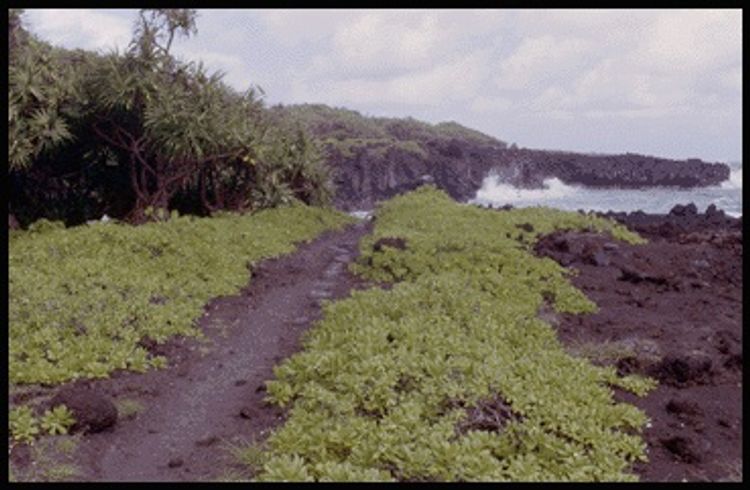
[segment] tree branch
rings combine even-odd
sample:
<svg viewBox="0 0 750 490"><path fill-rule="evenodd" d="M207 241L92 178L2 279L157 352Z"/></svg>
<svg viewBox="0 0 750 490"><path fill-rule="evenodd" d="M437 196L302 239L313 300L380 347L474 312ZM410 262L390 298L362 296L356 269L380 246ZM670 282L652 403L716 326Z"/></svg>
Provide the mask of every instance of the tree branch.
<svg viewBox="0 0 750 490"><path fill-rule="evenodd" d="M103 139L111 145L113 146L122 148L128 150L130 149L129 146L120 141L116 141L111 138L102 130L98 127L97 121L92 124L94 131L99 137Z"/></svg>

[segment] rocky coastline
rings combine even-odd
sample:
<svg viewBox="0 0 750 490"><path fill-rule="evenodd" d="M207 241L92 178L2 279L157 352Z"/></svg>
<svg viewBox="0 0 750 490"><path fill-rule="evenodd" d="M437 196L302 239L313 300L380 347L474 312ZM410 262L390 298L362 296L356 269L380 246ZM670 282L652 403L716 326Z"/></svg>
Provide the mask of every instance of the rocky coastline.
<svg viewBox="0 0 750 490"><path fill-rule="evenodd" d="M332 147L328 148L328 160L334 171L337 190L334 201L337 207L345 210L372 209L376 202L413 189L427 182L433 183L459 201L464 201L473 197L488 174L495 172L503 182L522 188L541 188L545 179L556 178L567 184L594 187L640 188L653 186L700 187L717 185L729 178L730 170L726 164L705 162L697 159L675 160L635 154L609 155L587 154L539 150L508 148L503 145L482 145L466 140L453 139L428 141L422 145L423 154L395 146L386 149L361 146L347 155Z"/></svg>

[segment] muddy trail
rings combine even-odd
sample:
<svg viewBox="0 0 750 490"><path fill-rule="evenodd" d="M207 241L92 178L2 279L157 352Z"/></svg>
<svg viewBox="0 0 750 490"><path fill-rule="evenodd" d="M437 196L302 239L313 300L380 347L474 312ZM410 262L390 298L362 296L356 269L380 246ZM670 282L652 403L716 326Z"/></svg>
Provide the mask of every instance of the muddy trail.
<svg viewBox="0 0 750 490"><path fill-rule="evenodd" d="M250 285L236 296L218 298L211 301L199 321L208 341L180 338L161 345L145 342L147 349L170 358L170 368L143 374L120 372L110 379L85 383L71 389L93 389L116 401L127 400L144 408L119 420L111 429L88 435L77 456L80 473L76 478L87 481L202 481L220 479L232 465L228 448L234 445L265 438L266 433L282 421L283 411L264 403L265 381L273 378L272 367L299 350L299 335L321 317L320 301L345 297L353 288L364 287L346 266L356 258L360 238L371 230L371 224L362 222L337 232L327 232L290 255L262 262L253 270Z"/></svg>

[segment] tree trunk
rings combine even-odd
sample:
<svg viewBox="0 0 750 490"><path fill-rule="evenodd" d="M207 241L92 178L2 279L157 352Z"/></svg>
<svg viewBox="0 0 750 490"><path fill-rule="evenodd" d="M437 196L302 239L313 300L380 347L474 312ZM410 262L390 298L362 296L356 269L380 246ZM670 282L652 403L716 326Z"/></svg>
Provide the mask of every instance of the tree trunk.
<svg viewBox="0 0 750 490"><path fill-rule="evenodd" d="M9 212L9 230L16 230L20 229L20 225L17 220L13 214Z"/></svg>

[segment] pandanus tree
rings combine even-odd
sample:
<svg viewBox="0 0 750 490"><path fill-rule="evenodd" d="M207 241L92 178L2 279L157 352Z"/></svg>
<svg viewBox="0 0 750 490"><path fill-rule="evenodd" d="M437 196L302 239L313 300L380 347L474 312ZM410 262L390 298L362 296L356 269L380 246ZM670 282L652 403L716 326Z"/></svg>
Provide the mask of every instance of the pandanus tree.
<svg viewBox="0 0 750 490"><path fill-rule="evenodd" d="M8 132L8 170L10 178L27 171L40 155L73 139L68 122L75 117L78 98L76 94L78 73L73 64L62 59L54 48L39 41L22 27L21 10L9 10ZM9 225L12 229L19 224L9 208Z"/></svg>
<svg viewBox="0 0 750 490"><path fill-rule="evenodd" d="M10 16L9 27L9 79L8 120L9 124L8 143L8 160L10 171L25 168L44 150L71 138L63 113L74 89L70 71L53 56L51 48L39 42L25 32L20 24L19 13Z"/></svg>
<svg viewBox="0 0 750 490"><path fill-rule="evenodd" d="M76 224L108 212L135 223L168 216L167 210L176 208L204 214L219 210L243 210L280 205L297 198L311 204L326 204L332 194L330 177L316 145L296 125L274 119L263 106L260 89L251 87L241 94L222 83L222 73L209 73L202 64L182 61L171 54L173 40L196 33L194 10L146 9L139 12L132 40L125 51L104 54L58 49L36 39L22 28L18 11L10 12L9 167L13 184L10 201L21 206L25 223L43 216Z"/></svg>
<svg viewBox="0 0 750 490"><path fill-rule="evenodd" d="M155 216L165 216L171 199L178 191L194 182L196 177L231 160L248 161L252 158L256 135L255 128L256 115L261 106L252 89L241 95L234 93L221 82L221 74L208 74L202 64L181 62L169 53L176 35L187 36L195 32L195 12L191 10L158 10L141 10L132 42L124 54L111 53L88 80L88 91L91 95L92 130L105 143L118 150L124 157L130 173L130 184L135 197L135 204L129 218L136 222Z"/></svg>
<svg viewBox="0 0 750 490"><path fill-rule="evenodd" d="M267 131L258 151L258 185L253 189L252 197L259 206L274 206L286 203L295 198L312 205L322 205L329 202L333 194L330 168L326 165L320 149L317 145L298 125L278 121Z"/></svg>

